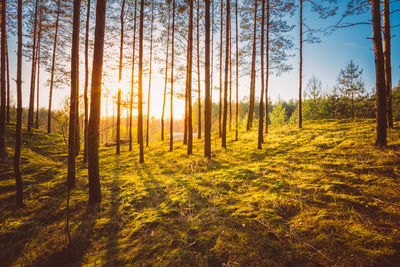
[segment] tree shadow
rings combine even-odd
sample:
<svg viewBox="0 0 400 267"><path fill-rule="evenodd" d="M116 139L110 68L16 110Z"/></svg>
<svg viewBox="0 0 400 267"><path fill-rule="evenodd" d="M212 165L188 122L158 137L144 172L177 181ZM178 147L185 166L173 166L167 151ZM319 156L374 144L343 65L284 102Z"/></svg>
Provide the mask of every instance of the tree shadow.
<svg viewBox="0 0 400 267"><path fill-rule="evenodd" d="M120 265L118 260L119 246L118 242L119 240L119 233L122 228L122 224L120 211L121 203L121 192L120 169L120 157L116 155L115 160L115 169L113 173L113 178L110 190L111 203L109 213L109 221L107 229L107 245L106 260L106 266L113 266Z"/></svg>

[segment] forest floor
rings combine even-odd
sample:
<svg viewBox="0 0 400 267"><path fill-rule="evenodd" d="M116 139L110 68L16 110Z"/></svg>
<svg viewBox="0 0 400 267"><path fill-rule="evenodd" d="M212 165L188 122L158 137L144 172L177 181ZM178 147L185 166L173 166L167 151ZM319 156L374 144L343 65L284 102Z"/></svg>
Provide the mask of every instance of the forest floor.
<svg viewBox="0 0 400 267"><path fill-rule="evenodd" d="M139 164L137 149L130 153L125 145L120 156L115 156L115 148L100 147L102 205L88 210L88 174L80 155L77 159L77 182L71 196L71 224L72 246L69 247L65 229L67 148L62 137L38 131L28 135L25 130L22 163L25 209L15 209L15 184L12 169L13 124L7 126L9 159L0 163L0 261L2 266L98 266L120 266L124 265L145 266L329 266L397 266L400 261L400 122L389 133L387 149L380 149L373 146L375 127L373 120L309 122L300 130L293 125L271 127L262 150L256 150L257 140L256 129L249 133L240 133L240 140L235 142L230 139L227 151L220 149L220 140L213 142L213 157L210 162L203 157L203 142L195 139L194 155L187 157L185 148L179 141L171 154L168 142L153 142L145 150L145 164Z"/></svg>

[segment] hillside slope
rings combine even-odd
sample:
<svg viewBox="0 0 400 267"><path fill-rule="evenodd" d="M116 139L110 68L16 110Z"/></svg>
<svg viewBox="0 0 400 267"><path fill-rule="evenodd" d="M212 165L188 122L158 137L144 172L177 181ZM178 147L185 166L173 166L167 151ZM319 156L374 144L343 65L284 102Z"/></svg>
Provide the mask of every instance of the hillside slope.
<svg viewBox="0 0 400 267"><path fill-rule="evenodd" d="M145 151L145 164L138 164L138 151L130 152L123 146L121 156L115 156L115 148L101 148L101 180L103 201L100 207L87 209L88 190L87 171L78 156L78 180L71 197L71 226L73 245L69 249L65 231L66 197L66 146L63 137L38 131L31 135L24 133L24 145L22 161L26 209L15 210L12 158L0 164L0 262L5 265L75 266L80 265L96 265L116 266L130 264L136 265L203 266L239 265L260 266L319 266L364 266L377 265L396 266L400 259L400 124L396 122L395 127L389 134L389 148L379 149L373 146L374 123L368 119L353 122L336 121L307 124L300 131L293 125L271 127L262 150L256 150L256 132L241 133L239 142L229 141L227 151L220 150L220 140L213 140L213 158L209 163L202 155L203 143L195 138L194 156L186 157L186 149L178 141L174 152L168 152L169 143L153 142ZM13 126L7 128L11 156ZM229 133L228 137L231 141L235 133Z"/></svg>

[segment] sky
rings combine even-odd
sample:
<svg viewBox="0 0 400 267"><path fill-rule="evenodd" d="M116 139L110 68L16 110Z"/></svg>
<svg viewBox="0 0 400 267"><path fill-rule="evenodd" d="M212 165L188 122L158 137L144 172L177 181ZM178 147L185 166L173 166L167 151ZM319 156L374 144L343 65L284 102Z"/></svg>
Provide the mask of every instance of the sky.
<svg viewBox="0 0 400 267"><path fill-rule="evenodd" d="M352 60L363 69L363 78L367 92L373 92L375 85L375 74L372 35L372 27L368 25L361 25L348 28L338 29L328 36L321 36L321 42L314 44L303 43L303 90L307 91L307 82L314 75L322 81L323 92L329 92L335 85L339 72ZM287 20L296 25L291 34L293 36L294 48L291 52L293 56L288 60L294 69L277 77L270 77L269 96L274 101L281 99L287 100L297 99L299 84L299 28L296 24L300 18L297 10L295 15ZM400 24L400 12L391 15L392 35L392 68L393 86L400 81L400 49L400 27L392 27ZM157 73L152 76L152 80L150 116L160 117L163 98L164 83L162 75ZM306 2L304 10L305 23L311 27L318 27L325 28L333 24L338 20L338 16L325 20L320 19L310 11L310 8ZM23 107L28 105L31 63L23 62ZM16 38L11 36L9 40L10 52L10 77L13 82L16 76ZM41 76L40 107L48 107L48 94L49 90L46 81L50 76L42 71ZM53 108L61 108L69 94L69 87L64 90L54 90ZM248 96L250 80L247 76L239 79L239 99ZM182 117L184 109L184 101L180 99L175 99L174 106L174 118ZM370 20L371 13L367 13L348 20L350 22L362 21L366 22ZM148 77L144 76L144 98L147 98ZM111 75L115 76L116 82L108 86L117 89L118 72L114 71ZM218 60L217 45L214 45L214 66ZM11 82L12 97L16 99L15 83ZM391 4L391 10L400 9L400 3ZM256 96L259 95L260 77L257 78ZM213 101L218 102L218 91L213 91ZM127 81L131 78L127 76L130 70L125 70L123 79ZM166 117L169 117L169 100L166 104ZM105 108L106 104L103 98L102 105L103 115L105 115ZM214 87L218 84L218 75L214 76ZM108 115L112 114L110 104L108 104ZM204 82L202 82L202 95L204 98ZM197 102L197 92L192 100ZM80 74L84 73L82 64ZM213 73L219 74L216 68ZM214 38L218 39L218 32ZM81 85L81 94L83 89Z"/></svg>

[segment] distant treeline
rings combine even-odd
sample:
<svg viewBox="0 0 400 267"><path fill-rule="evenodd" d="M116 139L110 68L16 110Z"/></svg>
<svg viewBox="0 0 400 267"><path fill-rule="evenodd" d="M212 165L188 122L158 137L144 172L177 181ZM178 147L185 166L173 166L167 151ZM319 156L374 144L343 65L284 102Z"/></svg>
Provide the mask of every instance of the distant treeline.
<svg viewBox="0 0 400 267"><path fill-rule="evenodd" d="M352 103L351 98L335 90L325 94L307 91L306 90L303 102L303 119L307 121L312 121L330 119L352 119ZM269 117L269 124L273 125L289 123L297 123L298 115L298 101L293 99L289 100L278 99L277 101L270 100L268 105ZM376 104L375 94L363 93L354 98L354 118L375 118L376 114ZM68 135L68 110L66 106L64 109L53 111L52 118L52 132L58 134ZM101 120L101 133L100 133L102 144L111 141L115 141L116 121L116 117L110 116ZM239 129L245 130L249 108L249 102L246 97L239 102ZM394 120L400 120L400 82L393 90L393 114ZM151 140L159 140L161 130L160 123L160 119L155 117L150 117L150 122L149 126ZM212 103L212 118L213 130L216 131L218 126L218 102ZM47 108L41 108L39 112L39 122L40 128L47 129ZM121 139L128 139L128 133L129 121L124 116L121 120ZM184 123L183 118L174 119L174 133L182 133L184 129ZM255 103L255 124L258 120L259 100L257 99ZM14 121L16 112L15 107L12 106L10 112L11 120ZM197 119L198 109L197 104L193 109L193 117ZM23 121L27 120L28 112L26 108L23 111ZM80 116L80 125L83 129L84 117L83 112ZM136 127L137 117L133 117L133 123ZM231 129L235 128L233 119L231 122ZM197 124L194 124L194 130L197 131ZM132 132L137 132L135 126ZM236 114L234 108L231 113ZM169 123L169 119L166 119L166 123ZM137 140L135 134L133 139ZM204 111L204 104L202 108Z"/></svg>

